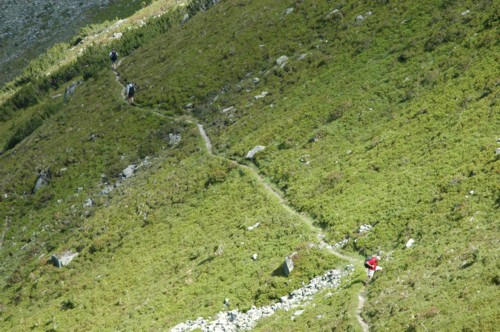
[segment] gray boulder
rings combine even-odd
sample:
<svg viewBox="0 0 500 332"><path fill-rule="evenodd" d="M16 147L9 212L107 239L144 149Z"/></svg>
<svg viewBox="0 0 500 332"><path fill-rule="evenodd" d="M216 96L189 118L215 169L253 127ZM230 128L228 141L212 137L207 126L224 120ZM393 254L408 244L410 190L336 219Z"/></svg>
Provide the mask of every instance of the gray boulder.
<svg viewBox="0 0 500 332"><path fill-rule="evenodd" d="M54 265L60 268L61 268L68 265L78 254L79 253L69 252L71 251L67 251L59 255L55 254L51 256L51 260Z"/></svg>
<svg viewBox="0 0 500 332"><path fill-rule="evenodd" d="M256 146L251 150L247 153L246 158L247 159L254 159L254 157L256 153L265 149L265 146L261 146L260 145Z"/></svg>
<svg viewBox="0 0 500 332"><path fill-rule="evenodd" d="M297 254L295 251L294 253L286 257L285 256L285 261L283 265L283 273L288 277L291 273L294 268L294 264L293 259Z"/></svg>
<svg viewBox="0 0 500 332"><path fill-rule="evenodd" d="M51 175L49 170L44 170L40 172L34 187L33 189L33 193L35 193L44 186L48 185Z"/></svg>
<svg viewBox="0 0 500 332"><path fill-rule="evenodd" d="M122 177L126 179L127 178L131 178L129 177L133 176L136 167L135 166L135 165L130 165L122 171Z"/></svg>
<svg viewBox="0 0 500 332"><path fill-rule="evenodd" d="M169 133L169 145L177 145L181 140L181 134Z"/></svg>
<svg viewBox="0 0 500 332"><path fill-rule="evenodd" d="M87 198L83 204L83 208L88 208L92 207L94 203L91 198Z"/></svg>

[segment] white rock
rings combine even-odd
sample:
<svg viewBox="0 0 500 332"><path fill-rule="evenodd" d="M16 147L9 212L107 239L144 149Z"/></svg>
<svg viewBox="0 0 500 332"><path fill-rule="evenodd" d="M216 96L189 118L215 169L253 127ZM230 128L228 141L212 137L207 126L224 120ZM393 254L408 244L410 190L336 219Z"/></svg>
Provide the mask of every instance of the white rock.
<svg viewBox="0 0 500 332"><path fill-rule="evenodd" d="M135 170L135 165L130 165L122 171L122 177L126 178L130 178L133 174Z"/></svg>
<svg viewBox="0 0 500 332"><path fill-rule="evenodd" d="M293 313L295 314L292 315L296 316L299 316L303 314L305 310L299 310Z"/></svg>
<svg viewBox="0 0 500 332"><path fill-rule="evenodd" d="M326 15L326 19L329 19L333 17L338 19L342 19L343 17L343 16L339 9L334 9L334 10L330 12Z"/></svg>
<svg viewBox="0 0 500 332"><path fill-rule="evenodd" d="M83 208L88 208L93 206L93 202L91 198L87 198L83 204Z"/></svg>
<svg viewBox="0 0 500 332"><path fill-rule="evenodd" d="M291 14L294 10L294 8L290 7L292 8L287 8L285 11L285 15L287 15Z"/></svg>
<svg viewBox="0 0 500 332"><path fill-rule="evenodd" d="M282 68L288 61L289 60L287 56L283 55L284 56L280 56L276 61L277 65L281 66Z"/></svg>
<svg viewBox="0 0 500 332"><path fill-rule="evenodd" d="M406 248L409 248L414 244L415 240L413 239L409 239L406 244Z"/></svg>
<svg viewBox="0 0 500 332"><path fill-rule="evenodd" d="M251 231L255 229L260 226L260 222L258 222L252 226L250 226L247 228L249 232L250 231Z"/></svg>
<svg viewBox="0 0 500 332"><path fill-rule="evenodd" d="M258 255L255 253L252 255L252 258L254 261L257 260Z"/></svg>
<svg viewBox="0 0 500 332"><path fill-rule="evenodd" d="M469 14L470 12L470 10L467 10L463 12L462 11L461 16L465 16Z"/></svg>
<svg viewBox="0 0 500 332"><path fill-rule="evenodd" d="M251 150L247 153L246 158L247 159L253 159L256 153L265 149L265 146L261 146L259 145L257 146L256 146Z"/></svg>
<svg viewBox="0 0 500 332"><path fill-rule="evenodd" d="M365 224L366 225L361 225L358 231L358 233L362 233L370 231L372 227L371 225Z"/></svg>
<svg viewBox="0 0 500 332"><path fill-rule="evenodd" d="M268 91L264 91L259 95L254 96L254 99L259 100L257 99L261 99L267 96L268 94L269 96L269 92Z"/></svg>

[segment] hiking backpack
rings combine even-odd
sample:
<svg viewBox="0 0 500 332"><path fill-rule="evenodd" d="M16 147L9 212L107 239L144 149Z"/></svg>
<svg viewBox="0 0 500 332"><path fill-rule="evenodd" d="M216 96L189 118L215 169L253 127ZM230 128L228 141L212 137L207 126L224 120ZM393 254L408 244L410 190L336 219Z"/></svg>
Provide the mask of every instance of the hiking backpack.
<svg viewBox="0 0 500 332"><path fill-rule="evenodd" d="M112 53L111 51L110 59L114 61L118 60L117 59L117 53L113 51Z"/></svg>
<svg viewBox="0 0 500 332"><path fill-rule="evenodd" d="M370 264L369 266L368 261L373 257L367 256L364 262L365 269L366 268L370 268Z"/></svg>
<svg viewBox="0 0 500 332"><path fill-rule="evenodd" d="M135 91L135 88L133 84L128 84L128 96L133 96Z"/></svg>

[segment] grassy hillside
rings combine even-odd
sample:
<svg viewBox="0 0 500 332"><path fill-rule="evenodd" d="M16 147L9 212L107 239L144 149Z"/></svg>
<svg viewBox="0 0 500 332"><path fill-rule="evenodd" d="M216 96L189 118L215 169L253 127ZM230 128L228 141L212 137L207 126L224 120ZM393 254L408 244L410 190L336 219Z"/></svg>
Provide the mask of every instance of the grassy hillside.
<svg viewBox="0 0 500 332"><path fill-rule="evenodd" d="M122 87L103 59L109 46L93 48L76 63L53 74L59 83L47 86L32 77L0 124L0 139L5 151L0 157L0 220L3 224L1 269L0 328L8 330L164 330L195 317L214 317L218 311L270 304L327 269L348 264L313 245L316 234L296 215L290 214L250 171L229 161L251 164L244 155L257 144L267 146L253 161L259 172L281 191L292 208L312 217L330 245L348 239L345 251L350 255L381 254L384 270L364 289L368 300L361 313L373 330L444 330L493 331L500 320L496 303L499 281L498 249L500 185L499 148L499 4L492 1L423 1L415 4L401 1L255 1L225 0L206 10L202 0L134 30L114 45L124 57L119 69L121 83L132 81L137 84L136 107L127 105L120 95ZM299 317L290 321L291 313L281 312L260 322L257 331L360 330L355 313L364 275L360 265L332 294L320 293ZM49 255L69 249L80 254L67 268L57 269L48 262ZM294 251L300 253L296 268L288 279L279 272L284 257ZM207 152L193 118L203 123L213 143L216 156ZM49 170L50 182L33 194L33 188L40 172ZM58 95L75 80L83 80L66 103ZM129 165L140 165L132 178L120 179L120 172ZM365 223L373 226L369 232L358 232ZM181 137L180 144L171 140L172 134ZM101 192L115 183L111 193ZM187 12L191 19L179 23ZM247 228L261 222L253 232Z"/></svg>

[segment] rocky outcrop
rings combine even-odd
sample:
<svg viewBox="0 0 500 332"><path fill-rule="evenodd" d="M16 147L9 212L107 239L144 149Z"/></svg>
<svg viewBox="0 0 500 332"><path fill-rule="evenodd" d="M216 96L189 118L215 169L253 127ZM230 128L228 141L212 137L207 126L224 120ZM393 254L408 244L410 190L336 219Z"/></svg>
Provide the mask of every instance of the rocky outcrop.
<svg viewBox="0 0 500 332"><path fill-rule="evenodd" d="M250 330L254 328L259 320L272 315L279 310L289 311L301 307L301 310L296 310L291 316L291 320L303 313L307 308L307 303L311 301L316 294L322 290L335 288L339 286L342 277L351 273L354 267L349 265L345 270L331 270L320 276L313 278L307 285L292 292L287 296L280 297L280 302L261 307L252 307L246 312L241 312L237 309L229 311L218 312L216 320L209 321L202 317L184 322L177 325L170 330L173 332L191 331L199 329L205 332L214 331L224 331L228 332L237 331ZM229 299L225 302L229 303Z"/></svg>

